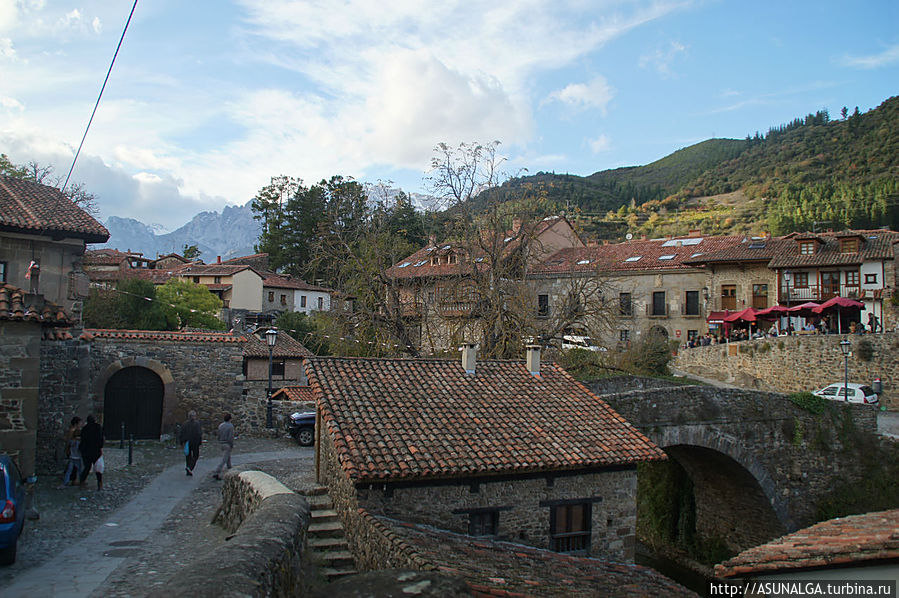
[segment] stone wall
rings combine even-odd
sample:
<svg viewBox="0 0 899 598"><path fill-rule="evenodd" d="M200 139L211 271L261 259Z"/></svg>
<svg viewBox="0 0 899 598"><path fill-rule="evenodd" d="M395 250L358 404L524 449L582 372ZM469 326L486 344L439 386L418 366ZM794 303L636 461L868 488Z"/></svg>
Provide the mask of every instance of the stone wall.
<svg viewBox="0 0 899 598"><path fill-rule="evenodd" d="M27 321L23 322L0 321L0 451L7 453L16 461L25 477L31 476L35 470L35 440L38 423L38 408L40 360L41 324Z"/></svg>
<svg viewBox="0 0 899 598"><path fill-rule="evenodd" d="M548 472L540 477L516 476L481 478L474 485L471 479L428 485L400 486L392 485L355 488L340 468L329 435L323 434L319 444L320 462L320 482L328 485L330 495L344 523L348 539L360 535L372 535L361 512L430 525L464 534L468 532L468 512L458 513L453 511L490 507L499 509L499 538L543 548L549 547L550 508L546 502L576 499L593 500L590 555L622 561L632 561L634 556L636 515L636 472L634 468L563 476L562 472ZM393 556L391 544L385 541L367 560L371 563L378 563ZM352 540L354 555L364 562L359 553L370 549ZM390 563L390 567L411 566L407 563Z"/></svg>
<svg viewBox="0 0 899 598"><path fill-rule="evenodd" d="M308 583L302 562L310 514L308 503L275 479L259 471L232 472L226 473L223 491L223 503L218 520L233 534L227 541L208 554L180 570L165 585L165 589L152 592L150 596L159 598L170 597L222 596L289 597L308 594Z"/></svg>
<svg viewBox="0 0 899 598"><path fill-rule="evenodd" d="M844 377L844 359L839 346L840 340L849 339L852 353L848 361L850 382L871 384L874 378L880 378L884 384L880 404L890 410L899 410L899 340L899 333L888 332L881 334L855 335L802 335L753 340L681 350L675 357L671 365L690 374L719 380L745 388L779 392L812 391L831 383L842 382ZM869 344L872 353L869 359L865 359L863 343Z"/></svg>
<svg viewBox="0 0 899 598"><path fill-rule="evenodd" d="M606 395L602 398L627 420L639 428L661 448L692 447L711 450L727 457L751 474L779 520L787 530L792 531L812 522L818 502L832 490L835 483L857 479L860 474L858 465L859 435L874 437L876 429L876 411L869 406L832 403L832 410L816 414L796 406L784 395L744 390L694 386L670 388ZM695 464L708 463L708 469L700 476L691 476L695 483L705 478L716 484L743 483L737 475L728 476L708 458L695 458ZM731 512L709 512L708 519L722 518L727 529L739 529L745 508ZM710 489L706 496L722 493Z"/></svg>

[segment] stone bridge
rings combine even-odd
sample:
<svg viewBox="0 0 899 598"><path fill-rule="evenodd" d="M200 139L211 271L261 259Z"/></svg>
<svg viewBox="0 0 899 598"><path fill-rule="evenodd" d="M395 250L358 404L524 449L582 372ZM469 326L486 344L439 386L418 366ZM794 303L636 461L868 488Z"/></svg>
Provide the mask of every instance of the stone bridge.
<svg viewBox="0 0 899 598"><path fill-rule="evenodd" d="M608 393L609 387L600 382L593 385L593 390L661 447L686 470L694 485L697 532L708 537L725 538L731 547L741 549L759 544L812 523L818 503L838 482L860 478L856 447L860 432L874 434L876 430L876 410L869 406L834 403L833 408L817 415L796 405L783 394L696 386L649 388L627 392Z"/></svg>

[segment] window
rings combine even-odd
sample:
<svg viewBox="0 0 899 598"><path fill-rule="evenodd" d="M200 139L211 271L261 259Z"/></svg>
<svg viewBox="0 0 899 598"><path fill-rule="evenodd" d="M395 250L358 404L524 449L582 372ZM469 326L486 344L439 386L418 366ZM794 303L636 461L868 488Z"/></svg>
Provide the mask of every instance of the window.
<svg viewBox="0 0 899 598"><path fill-rule="evenodd" d="M457 262L457 256L454 254L450 254L447 259L447 263L450 264L456 264Z"/></svg>
<svg viewBox="0 0 899 598"><path fill-rule="evenodd" d="M427 296L427 301L429 304L433 304L435 300L435 292L433 291L428 291Z"/></svg>
<svg viewBox="0 0 899 598"><path fill-rule="evenodd" d="M323 310L323 299L322 297L318 297L317 302L317 307L319 311Z"/></svg>
<svg viewBox="0 0 899 598"><path fill-rule="evenodd" d="M666 315L666 302L665 297L666 293L663 291L658 291L652 293L652 310L650 315L655 316L662 316Z"/></svg>
<svg viewBox="0 0 899 598"><path fill-rule="evenodd" d="M698 338L698 330L688 330L687 333L687 338L688 340L692 340Z"/></svg>
<svg viewBox="0 0 899 598"><path fill-rule="evenodd" d="M721 290L721 309L736 309L736 285L722 285Z"/></svg>
<svg viewBox="0 0 899 598"><path fill-rule="evenodd" d="M274 292L272 291L271 290L268 294L268 301L270 302L274 302Z"/></svg>
<svg viewBox="0 0 899 598"><path fill-rule="evenodd" d="M794 275L794 286L798 288L808 288L808 272L796 272Z"/></svg>
<svg viewBox="0 0 899 598"><path fill-rule="evenodd" d="M753 284L752 289L753 294L752 301L752 307L756 309L764 309L768 307L768 284Z"/></svg>
<svg viewBox="0 0 899 598"><path fill-rule="evenodd" d="M280 304L282 305L286 305L287 303L287 298L286 294L281 294L280 297Z"/></svg>
<svg viewBox="0 0 899 598"><path fill-rule="evenodd" d="M865 274L865 284L877 284L877 274L875 273L873 274ZM0 264L0 268L2 268L2 264ZM0 281L2 281L2 278L0 278Z"/></svg>
<svg viewBox="0 0 899 598"><path fill-rule="evenodd" d="M551 507L550 526L550 549L557 552L589 552L590 544L591 528L590 524L592 507L591 503L560 504Z"/></svg>
<svg viewBox="0 0 899 598"><path fill-rule="evenodd" d="M301 308L305 308L307 305L307 296L301 294L300 303Z"/></svg>
<svg viewBox="0 0 899 598"><path fill-rule="evenodd" d="M272 376L279 376L283 378L285 375L285 363L282 359L281 361L272 361Z"/></svg>
<svg viewBox="0 0 899 598"><path fill-rule="evenodd" d="M845 274L846 286L859 286L860 280L860 275L858 271L847 271Z"/></svg>
<svg viewBox="0 0 899 598"><path fill-rule="evenodd" d="M685 296L685 315L694 316L700 315L699 298L699 291L686 291Z"/></svg>
<svg viewBox="0 0 899 598"><path fill-rule="evenodd" d="M800 241L799 244L799 251L800 255L813 255L815 252L815 241Z"/></svg>
<svg viewBox="0 0 899 598"><path fill-rule="evenodd" d="M498 534L498 524L499 514L497 510L489 510L473 511L469 513L469 525L468 534L472 536L493 536Z"/></svg>
<svg viewBox="0 0 899 598"><path fill-rule="evenodd" d="M0 283L4 283L8 282L7 278L8 276L7 272L8 272L8 262L0 262Z"/></svg>
<svg viewBox="0 0 899 598"><path fill-rule="evenodd" d="M632 302L631 293L619 293L619 310L621 315L633 315L633 307Z"/></svg>
<svg viewBox="0 0 899 598"><path fill-rule="evenodd" d="M200 282L200 277L198 276L193 276L192 279L195 284L199 284Z"/></svg>
<svg viewBox="0 0 899 598"><path fill-rule="evenodd" d="M619 330L619 341L624 342L629 342L630 338L630 331L626 329L621 329L623 330Z"/></svg>
<svg viewBox="0 0 899 598"><path fill-rule="evenodd" d="M222 282L222 277L220 276L215 276L214 279L214 284L221 284Z"/></svg>
<svg viewBox="0 0 899 598"><path fill-rule="evenodd" d="M431 265L435 265L433 266L439 265L440 261L439 256L433 256L431 259Z"/></svg>
<svg viewBox="0 0 899 598"><path fill-rule="evenodd" d="M840 239L840 253L857 253L859 249L859 240L855 238L849 239Z"/></svg>
<svg viewBox="0 0 899 598"><path fill-rule="evenodd" d="M540 317L544 317L544 318L549 316L549 294L539 294L538 299L537 316Z"/></svg>

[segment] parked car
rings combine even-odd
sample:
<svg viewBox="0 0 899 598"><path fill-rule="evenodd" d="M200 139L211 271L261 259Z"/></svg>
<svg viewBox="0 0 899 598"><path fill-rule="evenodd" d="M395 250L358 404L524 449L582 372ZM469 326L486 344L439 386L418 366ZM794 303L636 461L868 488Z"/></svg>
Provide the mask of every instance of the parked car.
<svg viewBox="0 0 899 598"><path fill-rule="evenodd" d="M879 400L878 396L870 386L856 383L849 383L844 387L844 383L833 383L823 388L812 393L815 395L834 400L847 401L846 391L848 391L848 402L864 404L878 404Z"/></svg>
<svg viewBox="0 0 899 598"><path fill-rule="evenodd" d="M302 446L312 446L314 443L314 431L316 419L316 414L313 410L306 412L296 412L291 415L288 425L288 433Z"/></svg>
<svg viewBox="0 0 899 598"><path fill-rule="evenodd" d="M579 349L590 351L608 351L605 347L597 346L591 338L585 336L573 335L564 335L562 342L562 350Z"/></svg>
<svg viewBox="0 0 899 598"><path fill-rule="evenodd" d="M17 466L8 455L0 454L0 564L9 565L15 562L17 542L24 526L25 504L25 481L22 477ZM28 481L33 483L34 479L30 477Z"/></svg>

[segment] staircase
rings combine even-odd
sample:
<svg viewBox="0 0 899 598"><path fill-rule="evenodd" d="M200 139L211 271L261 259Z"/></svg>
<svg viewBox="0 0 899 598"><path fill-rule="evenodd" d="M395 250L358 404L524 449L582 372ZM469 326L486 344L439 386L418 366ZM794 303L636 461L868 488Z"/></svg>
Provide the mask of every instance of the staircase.
<svg viewBox="0 0 899 598"><path fill-rule="evenodd" d="M304 492L311 509L311 519L307 535L307 545L313 560L319 564L321 573L329 581L357 573L353 556L349 550L345 537L344 530L325 487L318 486Z"/></svg>

